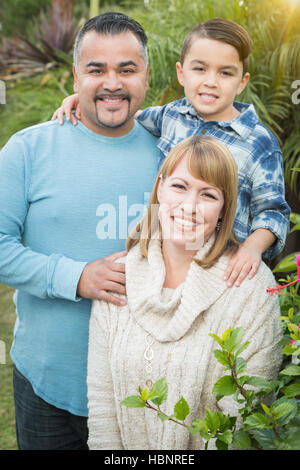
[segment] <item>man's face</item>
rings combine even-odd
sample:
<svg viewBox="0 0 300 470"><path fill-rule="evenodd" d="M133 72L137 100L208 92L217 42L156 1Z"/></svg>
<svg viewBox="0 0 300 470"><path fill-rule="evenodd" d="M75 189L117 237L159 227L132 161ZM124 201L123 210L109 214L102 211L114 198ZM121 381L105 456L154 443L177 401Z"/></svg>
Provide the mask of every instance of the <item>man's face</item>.
<svg viewBox="0 0 300 470"><path fill-rule="evenodd" d="M194 40L189 51L186 56L183 65L179 63L176 64L179 83L184 87L186 97L194 107L198 114L206 121L230 121L236 117L236 111L233 105L234 98L243 91L249 79L249 73L243 74L243 65L239 58L238 52L233 46L216 40L205 38L199 38Z"/></svg>
<svg viewBox="0 0 300 470"><path fill-rule="evenodd" d="M127 134L133 127L135 114L140 108L145 98L146 91L148 87L148 68L142 55L141 45L133 33L129 32L113 35L103 35L92 31L84 35L81 46L81 53L76 70L73 66L74 80L74 91L78 93L81 112L81 120L84 125L96 133L111 137L118 137Z"/></svg>

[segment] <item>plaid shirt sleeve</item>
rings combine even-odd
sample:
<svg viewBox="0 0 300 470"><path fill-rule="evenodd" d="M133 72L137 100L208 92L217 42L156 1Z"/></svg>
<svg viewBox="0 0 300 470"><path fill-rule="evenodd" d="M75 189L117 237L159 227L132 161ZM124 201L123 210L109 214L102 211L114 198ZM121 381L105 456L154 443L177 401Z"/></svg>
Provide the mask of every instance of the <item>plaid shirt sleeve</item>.
<svg viewBox="0 0 300 470"><path fill-rule="evenodd" d="M257 229L262 228L270 230L277 238L276 242L264 253L264 258L271 259L278 255L285 245L286 238L289 231L289 223L290 209L285 199L284 179L282 157L280 150L272 152L268 152L264 158L260 160L255 169L254 174L250 207L250 212L252 221L251 228L251 233Z"/></svg>
<svg viewBox="0 0 300 470"><path fill-rule="evenodd" d="M144 110L138 115L137 119L140 124L145 128L153 135L159 137L161 136L163 118L165 109L166 106L155 106L153 107L149 107Z"/></svg>

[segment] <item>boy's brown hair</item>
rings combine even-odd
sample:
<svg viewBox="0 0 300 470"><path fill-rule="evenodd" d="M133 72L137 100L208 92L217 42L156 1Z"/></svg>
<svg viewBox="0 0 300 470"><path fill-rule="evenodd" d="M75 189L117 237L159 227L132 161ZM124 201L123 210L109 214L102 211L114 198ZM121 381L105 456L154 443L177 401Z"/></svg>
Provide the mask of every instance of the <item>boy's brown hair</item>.
<svg viewBox="0 0 300 470"><path fill-rule="evenodd" d="M184 40L181 53L180 62L182 66L186 56L189 51L191 46L195 39L202 38L207 38L217 40L231 45L237 50L240 59L243 64L243 75L248 72L249 62L249 58L252 48L252 44L250 36L243 27L232 21L221 18L214 18L196 25L191 31L189 31Z"/></svg>

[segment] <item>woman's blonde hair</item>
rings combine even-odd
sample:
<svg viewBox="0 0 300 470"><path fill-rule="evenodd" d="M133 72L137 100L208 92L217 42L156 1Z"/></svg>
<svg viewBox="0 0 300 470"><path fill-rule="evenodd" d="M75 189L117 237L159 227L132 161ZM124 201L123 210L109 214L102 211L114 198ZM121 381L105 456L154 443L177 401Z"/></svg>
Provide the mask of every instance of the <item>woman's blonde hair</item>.
<svg viewBox="0 0 300 470"><path fill-rule="evenodd" d="M163 181L173 173L177 165L183 157L186 157L187 168L194 178L200 179L222 190L224 199L224 203L222 211L222 221L219 229L216 233L215 241L210 251L203 260L194 260L204 268L208 268L212 266L223 253L235 251L238 245L233 231L236 208L237 193L238 187L238 180L236 164L232 155L228 149L218 140L212 137L192 136L182 141L173 148L164 161L155 182L147 212L141 221L130 234L127 240L126 250L128 251L139 242L141 254L147 258L150 239L157 238L161 239L161 232L158 214L159 208L159 203L157 194L160 178Z"/></svg>

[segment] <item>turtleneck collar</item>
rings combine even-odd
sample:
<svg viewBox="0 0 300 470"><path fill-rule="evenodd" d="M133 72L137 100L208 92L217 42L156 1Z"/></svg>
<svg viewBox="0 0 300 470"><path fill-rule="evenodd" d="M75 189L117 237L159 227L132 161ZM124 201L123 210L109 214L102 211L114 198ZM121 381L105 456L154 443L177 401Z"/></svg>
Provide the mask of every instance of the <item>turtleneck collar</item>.
<svg viewBox="0 0 300 470"><path fill-rule="evenodd" d="M161 248L161 242L157 240L151 240L148 252L148 259L142 256L138 245L131 249L126 258L126 285L128 304L131 313L138 324L158 341L162 342L175 341L181 338L188 331L195 320L200 314L208 309L221 295L227 288L226 282L223 278L227 258L221 257L214 266L208 269L201 268L196 262L192 261L184 283L174 290L172 297L168 300L164 300L163 294L163 286L165 278L165 268ZM210 249L215 237L211 237L208 241L197 253L195 258L203 259Z"/></svg>

